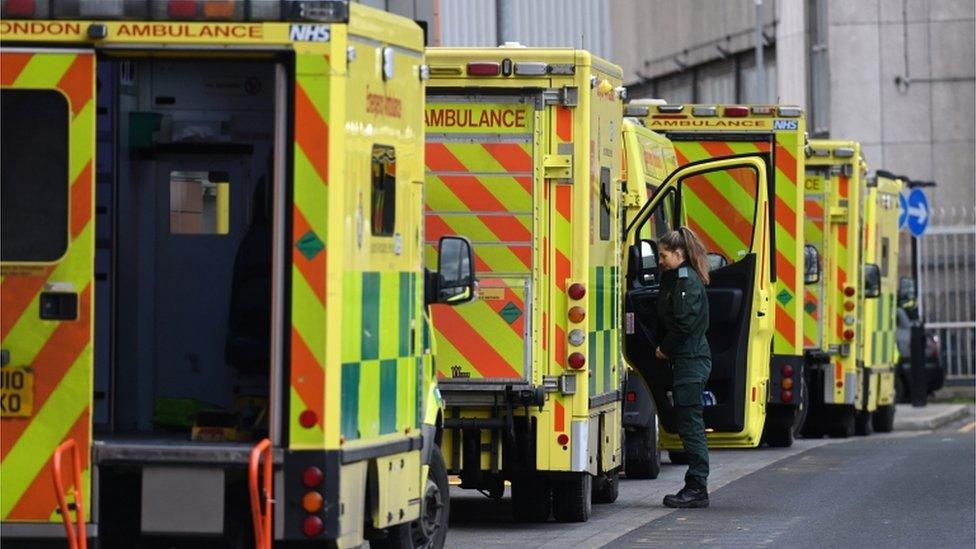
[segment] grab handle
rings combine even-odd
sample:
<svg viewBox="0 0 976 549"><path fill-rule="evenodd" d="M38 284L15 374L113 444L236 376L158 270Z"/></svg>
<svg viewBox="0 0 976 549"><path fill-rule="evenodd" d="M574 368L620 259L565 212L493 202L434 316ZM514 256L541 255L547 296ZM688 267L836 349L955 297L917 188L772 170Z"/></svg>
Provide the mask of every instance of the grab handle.
<svg viewBox="0 0 976 549"><path fill-rule="evenodd" d="M85 520L82 484L80 455L77 443L72 439L68 439L57 447L53 456L53 477L55 493L67 536L68 545L69 549L87 549L87 539L85 527ZM62 460L64 453L71 451L73 470L73 493L77 523L73 525L69 507L66 501L62 469Z"/></svg>
<svg viewBox="0 0 976 549"><path fill-rule="evenodd" d="M272 511L272 468L273 464L270 439L265 438L257 443L251 451L248 468L248 478L251 510L255 539L255 549L271 549L272 545L271 525ZM259 472L261 476L261 490L259 490Z"/></svg>

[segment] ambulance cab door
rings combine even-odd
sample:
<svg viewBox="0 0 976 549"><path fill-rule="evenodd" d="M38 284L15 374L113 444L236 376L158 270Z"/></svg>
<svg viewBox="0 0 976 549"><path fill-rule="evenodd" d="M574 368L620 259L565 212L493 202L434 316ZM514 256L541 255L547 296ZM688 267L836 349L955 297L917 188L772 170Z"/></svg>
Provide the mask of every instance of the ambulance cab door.
<svg viewBox="0 0 976 549"><path fill-rule="evenodd" d="M761 414L746 412L763 404L764 389L757 377L768 364L772 328L769 313L770 275L769 213L766 160L757 155L746 155L685 165L669 176L653 198L635 217L627 228L624 353L628 361L642 376L651 390L664 430L674 432L673 414L668 393L672 387L672 373L670 363L655 358L654 352L669 327L658 324L657 301L662 273L658 263L657 239L669 230L685 225L693 229L703 241L708 252L711 282L707 287L710 316L708 339L712 356L712 374L705 387L714 397L714 403L705 407L706 427L716 432L740 433L753 427L758 415L758 430L762 424Z"/></svg>
<svg viewBox="0 0 976 549"><path fill-rule="evenodd" d="M0 224L0 275L0 345L2 349L2 418L0 424L2 451L0 505L3 522L58 523L39 527L61 529L52 482L51 457L58 444L72 438L80 448L86 505L89 509L93 350L94 234L93 211L95 119L95 54L89 50L1 49L0 54L0 108L2 112L0 164Z"/></svg>

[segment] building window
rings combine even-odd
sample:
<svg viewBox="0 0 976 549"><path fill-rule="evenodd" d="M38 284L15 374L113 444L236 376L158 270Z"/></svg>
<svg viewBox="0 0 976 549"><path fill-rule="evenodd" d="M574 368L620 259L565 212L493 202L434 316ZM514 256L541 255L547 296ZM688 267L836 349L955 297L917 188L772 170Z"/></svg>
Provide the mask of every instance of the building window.
<svg viewBox="0 0 976 549"><path fill-rule="evenodd" d="M65 95L55 90L4 89L0 94L2 113L0 164L0 204L2 208L2 238L0 258L4 261L27 262L49 262L57 260L66 252L68 244L68 221L69 187L68 176L69 134L68 130L69 108Z"/></svg>
<svg viewBox="0 0 976 549"><path fill-rule="evenodd" d="M756 90L755 49L747 49L726 58L690 67L679 72L667 74L649 81L649 85L644 84L632 92L634 96L648 95L665 100L673 104L702 103L740 103L747 104L760 102ZM765 103L777 103L776 63L775 48L767 46L764 51L765 82L766 86Z"/></svg>
<svg viewBox="0 0 976 549"><path fill-rule="evenodd" d="M371 165L372 179L371 202L371 231L374 236L390 236L394 234L396 203L396 157L394 148L389 146L374 145L372 151L372 160Z"/></svg>
<svg viewBox="0 0 976 549"><path fill-rule="evenodd" d="M829 136L829 83L828 46L827 31L828 25L826 0L808 0L809 56L808 100L810 124L813 136Z"/></svg>

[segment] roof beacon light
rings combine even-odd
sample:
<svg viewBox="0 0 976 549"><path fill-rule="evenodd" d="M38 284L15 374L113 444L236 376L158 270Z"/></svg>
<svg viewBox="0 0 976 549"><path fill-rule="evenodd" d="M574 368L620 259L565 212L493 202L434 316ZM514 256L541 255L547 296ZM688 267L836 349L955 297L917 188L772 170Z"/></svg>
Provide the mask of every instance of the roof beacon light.
<svg viewBox="0 0 976 549"><path fill-rule="evenodd" d="M628 117L635 117L640 118L647 117L650 113L650 106L646 105L637 105L627 104L624 109L624 115Z"/></svg>
<svg viewBox="0 0 976 549"><path fill-rule="evenodd" d="M833 155L838 158L850 158L854 156L854 148L850 147L839 147L834 149Z"/></svg>
<svg viewBox="0 0 976 549"><path fill-rule="evenodd" d="M799 117L802 113L802 109L798 106L779 106L778 111L779 115L785 117Z"/></svg>
<svg viewBox="0 0 976 549"><path fill-rule="evenodd" d="M197 3L193 0L170 0L168 3L168 13L171 18L195 18L197 11Z"/></svg>
<svg viewBox="0 0 976 549"><path fill-rule="evenodd" d="M7 0L3 6L3 17L9 18L16 17L31 17L35 15L36 6L35 4L35 0Z"/></svg>
<svg viewBox="0 0 976 549"><path fill-rule="evenodd" d="M233 18L235 14L235 2L232 0L209 0L204 3L203 9L205 17L209 19L226 19Z"/></svg>
<svg viewBox="0 0 976 549"><path fill-rule="evenodd" d="M761 115L770 115L774 114L774 107L766 105L759 105L757 106L752 106L751 109L752 114Z"/></svg>
<svg viewBox="0 0 976 549"><path fill-rule="evenodd" d="M548 70L548 64L543 62L519 62L515 64L514 71L516 76L541 76L547 74Z"/></svg>
<svg viewBox="0 0 976 549"><path fill-rule="evenodd" d="M500 64L496 62L471 62L467 64L467 74L471 76L498 76L500 73Z"/></svg>
<svg viewBox="0 0 976 549"><path fill-rule="evenodd" d="M711 116L717 116L717 107L713 106L696 106L692 108L692 114L695 116L704 116L702 117Z"/></svg>
<svg viewBox="0 0 976 549"><path fill-rule="evenodd" d="M660 105L657 107L659 113L679 113L683 111L685 105L677 105L668 104L664 105Z"/></svg>
<svg viewBox="0 0 976 549"><path fill-rule="evenodd" d="M727 117L747 117L750 111L748 107L744 106L726 106L724 109L724 115Z"/></svg>

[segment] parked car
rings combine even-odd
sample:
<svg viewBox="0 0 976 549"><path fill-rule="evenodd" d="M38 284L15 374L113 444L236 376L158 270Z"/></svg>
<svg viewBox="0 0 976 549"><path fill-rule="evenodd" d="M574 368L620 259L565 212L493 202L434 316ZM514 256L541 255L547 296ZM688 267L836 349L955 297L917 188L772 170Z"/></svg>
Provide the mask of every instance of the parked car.
<svg viewBox="0 0 976 549"><path fill-rule="evenodd" d="M911 328L914 323L905 307L898 307L897 314L896 338L900 356L897 367L896 386L896 398L899 403L911 403L911 344L910 340ZM927 329L925 333L925 363L927 392L930 396L937 390L943 387L946 375L944 367L941 361L940 341L936 330Z"/></svg>

